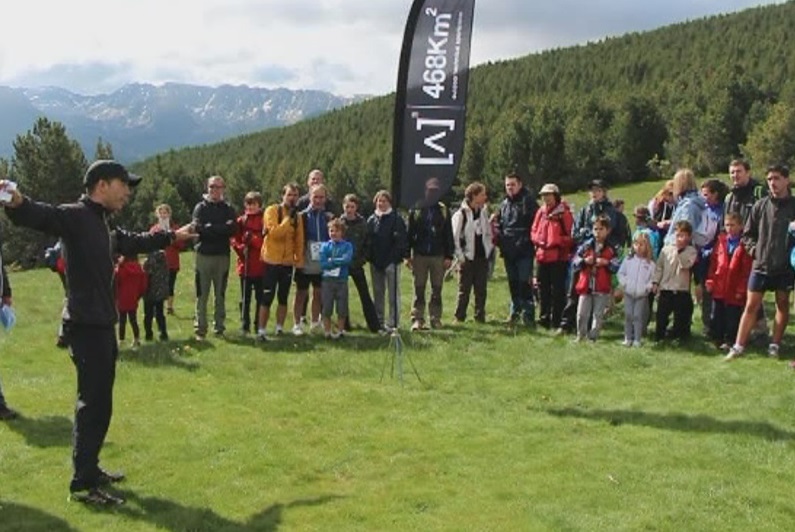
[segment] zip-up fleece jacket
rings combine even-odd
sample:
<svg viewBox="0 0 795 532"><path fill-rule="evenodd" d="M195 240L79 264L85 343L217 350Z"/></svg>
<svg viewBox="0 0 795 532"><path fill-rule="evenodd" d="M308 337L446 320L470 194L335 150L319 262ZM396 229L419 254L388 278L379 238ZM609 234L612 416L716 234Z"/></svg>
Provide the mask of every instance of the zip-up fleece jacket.
<svg viewBox="0 0 795 532"><path fill-rule="evenodd" d="M236 221L236 230L231 240L231 245L237 256L236 273L241 277L245 275L250 278L262 277L264 273L264 263L260 260L260 256L263 240L263 213L261 210L255 213L240 215Z"/></svg>
<svg viewBox="0 0 795 532"><path fill-rule="evenodd" d="M209 201L206 194L203 199L196 205L193 211L192 219L199 237L194 247L197 253L205 255L229 255L229 240L235 232L236 212L230 204L224 201L215 202Z"/></svg>
<svg viewBox="0 0 795 532"><path fill-rule="evenodd" d="M551 209L544 204L537 212L531 230L531 238L535 248L535 254L537 262L546 264L551 263L568 261L572 253L573 241L571 236L573 227L573 217L566 202L561 202Z"/></svg>
<svg viewBox="0 0 795 532"><path fill-rule="evenodd" d="M572 261L572 265L577 278L575 288L576 294L583 295L594 293L607 294L612 293L612 276L619 268L619 262L618 255L614 247L608 242L600 246L591 238L581 245ZM609 263L605 266L588 265L584 262L588 257L607 259Z"/></svg>
<svg viewBox="0 0 795 532"><path fill-rule="evenodd" d="M379 270L385 270L390 264L400 264L404 258L408 258L409 253L406 226L401 216L394 209L387 214L374 213L368 218L367 223L370 244L368 261Z"/></svg>
<svg viewBox="0 0 795 532"><path fill-rule="evenodd" d="M345 240L341 240L337 242L330 240L323 243L320 249L320 260L323 280L342 282L347 282L349 272L349 268L353 255L353 247L351 243Z"/></svg>
<svg viewBox="0 0 795 532"><path fill-rule="evenodd" d="M791 195L778 199L768 196L755 203L751 211L745 226L742 240L746 249L753 258L753 270L762 272L768 275L777 275L789 272L791 268L789 257L792 246L791 238L789 234L789 223L795 220L795 199Z"/></svg>
<svg viewBox="0 0 795 532"><path fill-rule="evenodd" d="M114 255L127 255L145 253L168 246L174 239L174 232L160 232L156 234L128 232L119 228L111 230L108 224L108 213L103 206L84 196L76 203L55 206L44 203L34 202L25 196L21 205L15 208L5 207L6 214L15 225L31 228L62 239L68 285L67 308L70 321L78 324L102 326L111 326L118 321L115 299L114 264Z"/></svg>
<svg viewBox="0 0 795 532"><path fill-rule="evenodd" d="M133 312L137 310L139 302L146 292L148 282L146 274L137 259L133 260L129 260L123 259L116 267L115 276L117 300L117 308L119 312Z"/></svg>
<svg viewBox="0 0 795 532"><path fill-rule="evenodd" d="M652 282L656 267L654 261L641 258L633 255L624 259L619 268L617 276L619 284L627 295L637 298L645 296L650 293L652 286Z"/></svg>
<svg viewBox="0 0 795 532"><path fill-rule="evenodd" d="M453 259L454 247L451 220L447 207L441 204L437 204L419 209L413 209L409 212L408 221L408 244L414 256L442 256L448 259Z"/></svg>
<svg viewBox="0 0 795 532"><path fill-rule="evenodd" d="M304 232L303 217L296 212L291 216L290 210L282 205L275 204L270 206L265 210L263 224L264 239L261 247L260 260L266 264L290 266L302 268L304 264Z"/></svg>
<svg viewBox="0 0 795 532"><path fill-rule="evenodd" d="M732 254L729 254L729 239L727 233L723 233L719 236L711 257L705 286L711 293L713 299L722 300L725 304L735 306L744 306L747 298L747 286L752 268L753 260L746 251L742 242L738 243Z"/></svg>
<svg viewBox="0 0 795 532"><path fill-rule="evenodd" d="M510 260L533 256L534 251L532 242L530 238L530 232L539 207L535 198L526 187L522 187L514 197L505 197L500 205L498 224L498 242L502 256Z"/></svg>
<svg viewBox="0 0 795 532"><path fill-rule="evenodd" d="M697 260L698 254L696 248L690 244L681 251L673 244L664 246L658 258L656 265L653 284L657 284L660 290L671 291L690 291L691 270Z"/></svg>
<svg viewBox="0 0 795 532"><path fill-rule="evenodd" d="M366 262L369 246L369 238L366 221L358 212L352 220L343 215L340 219L345 223L346 228L345 239L353 245L353 258L349 268L354 269L362 268Z"/></svg>

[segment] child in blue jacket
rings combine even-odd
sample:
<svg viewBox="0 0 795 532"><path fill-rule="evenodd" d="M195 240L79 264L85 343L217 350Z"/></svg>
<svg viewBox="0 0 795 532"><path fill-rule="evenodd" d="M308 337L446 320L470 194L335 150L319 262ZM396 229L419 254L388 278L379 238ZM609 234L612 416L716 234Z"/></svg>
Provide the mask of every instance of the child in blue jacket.
<svg viewBox="0 0 795 532"><path fill-rule="evenodd" d="M328 224L329 240L323 243L320 249L321 283L322 318L325 337L336 339L345 334L344 326L348 317L348 281L349 269L353 256L353 247L351 243L343 239L345 232L345 223L340 219L333 219ZM332 332L331 319L335 305L337 314L338 325L337 332Z"/></svg>

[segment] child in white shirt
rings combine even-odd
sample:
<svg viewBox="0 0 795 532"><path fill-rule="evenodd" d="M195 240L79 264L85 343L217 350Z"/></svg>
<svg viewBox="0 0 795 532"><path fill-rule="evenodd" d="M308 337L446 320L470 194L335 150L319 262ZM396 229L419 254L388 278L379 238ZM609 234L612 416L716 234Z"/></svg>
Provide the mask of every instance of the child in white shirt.
<svg viewBox="0 0 795 532"><path fill-rule="evenodd" d="M653 252L648 234L644 232L639 232L634 235L632 246L633 253L621 263L618 273L618 282L624 292L624 304L625 318L624 322L625 338L623 342L624 346L640 347L649 312L649 300L648 296L651 291L655 267L652 257Z"/></svg>

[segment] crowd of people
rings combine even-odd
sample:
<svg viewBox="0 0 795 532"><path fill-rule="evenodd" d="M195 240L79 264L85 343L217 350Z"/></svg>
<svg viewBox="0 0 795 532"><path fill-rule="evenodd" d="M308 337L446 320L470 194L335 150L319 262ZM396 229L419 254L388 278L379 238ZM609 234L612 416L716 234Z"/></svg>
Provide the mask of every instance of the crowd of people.
<svg viewBox="0 0 795 532"><path fill-rule="evenodd" d="M445 278L455 271L458 291L452 321L465 322L474 292L474 322L484 323L489 280L497 250L503 260L511 299L505 320L513 327L550 329L555 335L571 334L575 342L598 341L605 320L624 302L624 347L640 347L650 333L656 342L685 341L691 337L695 304L700 305L704 332L728 362L743 355L753 333L769 339L767 353L778 358L795 277L791 256L795 234L795 201L790 194L789 169L781 165L768 166L764 183L753 179L747 161L733 160L729 166L730 184L711 178L698 185L691 169L680 169L648 203L633 207L634 229L624 213L624 201L608 199L608 184L599 178L589 183L589 201L574 213L555 183L545 183L536 196L514 172L504 177L504 196L490 213L488 188L477 181L466 186L460 206L441 203L438 179L426 181L426 202L401 216L386 189L372 197L372 215L362 216L362 198L347 193L340 204L330 196L321 169L309 172L304 196L297 182L284 185L279 200L266 206L257 190L246 193L240 213L226 199L224 178L212 175L189 223L179 227L166 204L155 207L155 224L142 234L111 227L109 216L127 204L131 189L141 180L115 161L101 160L92 164L84 176L85 196L73 204L55 206L34 202L14 189L4 207L11 222L57 236L66 297L59 345L68 345L78 376L78 402L75 419L73 497L101 505L121 502L103 487L124 477L99 468L99 453L110 421L115 362L129 323L133 349L141 344L136 308L143 301L144 340L154 341L153 319L161 341L168 340L167 315L174 314L174 289L182 251L191 240L195 251L194 339L204 341L210 329L218 338L226 335L226 291L233 259L240 288L240 332L263 343L283 334L304 335L315 331L330 341L342 338L352 331L348 278L353 279L367 330L391 335L399 325L401 266L409 268L413 282L410 331L444 328L443 293ZM775 316L771 333L762 303L765 291L775 292ZM2 304L11 307L11 288L0 257ZM11 419L17 414L6 405L0 388L0 419ZM287 324L291 288L294 283L291 328ZM274 298L276 302L275 324L269 329ZM213 301L212 323L207 313L211 294Z"/></svg>

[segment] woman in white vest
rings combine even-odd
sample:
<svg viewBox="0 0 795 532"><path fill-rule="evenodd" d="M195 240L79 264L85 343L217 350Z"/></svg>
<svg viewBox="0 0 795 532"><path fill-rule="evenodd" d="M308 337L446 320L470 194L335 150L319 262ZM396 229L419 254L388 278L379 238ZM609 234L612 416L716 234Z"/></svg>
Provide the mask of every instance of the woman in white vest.
<svg viewBox="0 0 795 532"><path fill-rule="evenodd" d="M455 317L457 323L465 321L471 293L474 287L475 301L475 320L481 323L485 322L485 303L486 305L489 260L494 248L492 231L487 208L487 192L483 183L475 182L467 186L461 208L452 216L452 224L455 247L455 255L459 264L459 279L458 296Z"/></svg>

